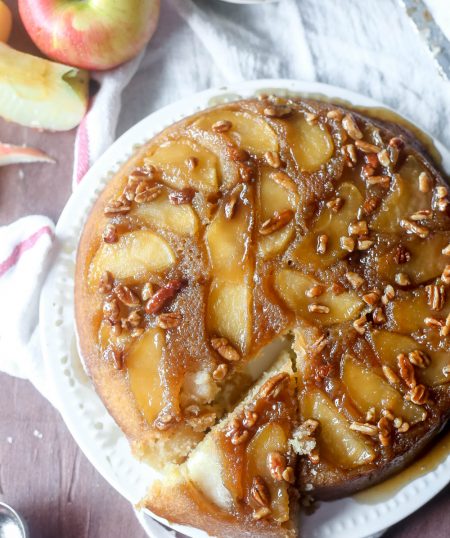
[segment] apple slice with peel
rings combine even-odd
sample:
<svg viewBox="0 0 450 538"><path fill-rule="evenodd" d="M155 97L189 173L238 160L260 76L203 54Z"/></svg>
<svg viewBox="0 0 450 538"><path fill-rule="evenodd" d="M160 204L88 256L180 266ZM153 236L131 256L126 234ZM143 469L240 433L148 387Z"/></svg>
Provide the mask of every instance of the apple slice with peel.
<svg viewBox="0 0 450 538"><path fill-rule="evenodd" d="M176 205L171 204L166 196L163 195L147 203L139 204L135 204L129 215L137 217L142 222L146 225L166 229L180 235L194 235L198 230L198 218L192 207L188 204Z"/></svg>
<svg viewBox="0 0 450 538"><path fill-rule="evenodd" d="M34 163L39 162L54 163L55 161L45 153L37 149L24 146L20 146L8 144L0 143L0 166L23 163Z"/></svg>
<svg viewBox="0 0 450 538"><path fill-rule="evenodd" d="M149 230L139 230L121 235L116 243L102 243L92 260L89 271L89 285L92 289L96 288L103 273L108 270L116 278L128 283L136 283L143 282L153 273L162 273L173 265L176 259L173 251L169 244L159 236Z"/></svg>
<svg viewBox="0 0 450 538"><path fill-rule="evenodd" d="M293 256L301 263L316 269L325 268L346 256L348 252L342 249L340 243L340 238L344 236L348 236L348 230L349 224L355 221L359 208L362 204L363 200L361 193L355 185L348 183L343 183L339 188L337 192L337 197L341 198L344 202L342 207L337 213L325 206L317 221L313 226L311 231L298 245L293 252ZM328 239L326 251L322 254L317 253L317 239L319 235L326 235Z"/></svg>
<svg viewBox="0 0 450 538"><path fill-rule="evenodd" d="M213 130L213 125L222 121L227 121L231 123L230 129L226 131L226 134L236 141L237 145L248 152L257 156L261 156L267 151L278 151L278 139L276 133L263 118L249 112L245 112L229 110L214 110L205 114L194 123L194 127L204 130Z"/></svg>
<svg viewBox="0 0 450 538"><path fill-rule="evenodd" d="M410 253L410 260L400 265L396 263L395 259L396 251L395 247L388 253L378 257L377 261L378 273L380 277L384 277L394 283L396 274L400 272L406 273L414 284L419 284L430 280L440 275L448 261L448 257L442 254L442 250L450 243L450 234L446 232L439 232L432 234L424 240L418 238L414 238L404 243L404 245Z"/></svg>
<svg viewBox="0 0 450 538"><path fill-rule="evenodd" d="M287 133L287 141L291 148L294 157L300 170L308 172L316 171L332 157L334 149L334 144L331 136L324 125L308 123L303 115L298 115L290 120L286 127Z"/></svg>
<svg viewBox="0 0 450 538"><path fill-rule="evenodd" d="M443 371L444 367L450 364L449 352L439 351L430 351L422 344L417 343L414 339L408 336L381 330L371 332L372 342L376 353L382 364L390 366L395 372L398 368L397 357L401 352L407 354L416 350L424 352L431 360L430 365L424 369L420 368L415 369L418 382L430 386L435 386L450 382L450 378L445 375Z"/></svg>
<svg viewBox="0 0 450 538"><path fill-rule="evenodd" d="M163 403L163 388L160 380L159 371L160 361L164 347L164 334L162 330L157 328L151 328L146 331L129 349L125 357L125 362L131 391L140 410L148 423L152 423L162 409Z"/></svg>
<svg viewBox="0 0 450 538"><path fill-rule="evenodd" d="M360 412L365 415L371 408L375 408L378 414L384 409L390 410L396 417L400 417L412 424L414 424L426 418L426 413L421 407L404 400L401 394L379 375L370 369L359 363L348 354L344 359L342 379L349 395Z"/></svg>
<svg viewBox="0 0 450 538"><path fill-rule="evenodd" d="M276 272L274 279L274 285L275 289L288 306L298 315L304 318L312 321L316 321L324 325L330 325L357 318L364 304L355 292L350 291L335 295L330 290L326 290L319 297L311 298L307 297L306 292L313 287L320 284L317 280L296 270L290 269L281 269ZM316 313L308 311L308 306L314 303L322 305L329 309L329 313Z"/></svg>
<svg viewBox="0 0 450 538"><path fill-rule="evenodd" d="M0 115L5 119L30 127L61 131L72 129L80 123L86 112L88 103L88 76L87 72L17 51L0 42Z"/></svg>
<svg viewBox="0 0 450 538"><path fill-rule="evenodd" d="M270 492L272 516L277 522L284 522L289 520L289 497L287 484L284 480L278 481L273 478L270 472L267 460L270 453L277 452L281 454L286 454L289 449L286 433L282 426L276 423L268 423L263 428L258 431L249 444L246 451L247 461L247 470L245 475L248 480L248 484L247 489L250 489L253 479L258 476L264 480Z"/></svg>
<svg viewBox="0 0 450 538"><path fill-rule="evenodd" d="M244 353L250 345L252 320L251 311L251 305L252 297L250 285L244 280L240 282L216 279L212 283L210 289L207 306L207 326L209 334L227 338L230 342Z"/></svg>
<svg viewBox="0 0 450 538"><path fill-rule="evenodd" d="M219 187L219 180L217 170L217 157L210 151L188 138L173 140L164 143L153 148L145 158L145 163L153 165L162 171L163 181L167 184L177 189L181 187L191 187L196 190L207 192L216 192Z"/></svg>
<svg viewBox="0 0 450 538"><path fill-rule="evenodd" d="M320 423L317 439L320 456L328 462L343 468L354 468L372 462L376 455L371 441L360 434L350 429L350 424L346 417L340 413L331 400L323 391L313 388L309 388L302 395L300 399L300 407L303 420L314 419Z"/></svg>
<svg viewBox="0 0 450 538"><path fill-rule="evenodd" d="M428 210L431 206L432 191L425 193L421 192L418 187L418 178L422 172L429 174L428 170L413 156L408 156L405 162L401 167L395 177L394 183L389 194L385 197L378 214L372 222L371 228L379 232L403 232L399 224L400 220L406 218L410 215L420 210Z"/></svg>

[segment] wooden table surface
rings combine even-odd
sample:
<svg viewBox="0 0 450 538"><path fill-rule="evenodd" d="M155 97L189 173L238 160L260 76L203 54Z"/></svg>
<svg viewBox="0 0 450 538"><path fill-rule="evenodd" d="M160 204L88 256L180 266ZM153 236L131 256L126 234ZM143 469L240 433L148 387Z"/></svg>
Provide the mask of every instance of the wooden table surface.
<svg viewBox="0 0 450 538"><path fill-rule="evenodd" d="M131 507L96 471L86 459L70 435L59 414L34 388L29 382L0 374L0 499L12 505L24 515L29 525L32 538L144 538L145 534L136 519ZM60 133L44 133L0 121L0 140L4 142L33 145L52 155L58 162L54 165L33 165L0 167L0 224L7 224L19 217L33 213L47 215L56 221L70 193L74 132ZM450 488L447 489L416 513L387 532L386 538L448 538L450 534ZM13 9L15 14L14 31L11 44L23 50L35 51L20 25L14 0L5 0Z"/></svg>

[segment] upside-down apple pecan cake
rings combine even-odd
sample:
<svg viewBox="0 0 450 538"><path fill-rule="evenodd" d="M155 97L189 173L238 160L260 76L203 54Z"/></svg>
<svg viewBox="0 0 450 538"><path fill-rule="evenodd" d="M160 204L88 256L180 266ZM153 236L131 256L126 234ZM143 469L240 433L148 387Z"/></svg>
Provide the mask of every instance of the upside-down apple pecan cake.
<svg viewBox="0 0 450 538"><path fill-rule="evenodd" d="M102 400L127 437L136 456L163 470L163 478L152 486L142 505L171 521L192 525L218 536L294 536L297 528L293 518L301 495L323 498L342 496L377 482L408 464L444 426L450 410L450 203L445 182L418 141L399 124L375 120L343 107L311 100L265 96L210 108L173 125L144 145L110 182L94 206L81 237L77 263L75 299L79 346L87 369Z"/></svg>

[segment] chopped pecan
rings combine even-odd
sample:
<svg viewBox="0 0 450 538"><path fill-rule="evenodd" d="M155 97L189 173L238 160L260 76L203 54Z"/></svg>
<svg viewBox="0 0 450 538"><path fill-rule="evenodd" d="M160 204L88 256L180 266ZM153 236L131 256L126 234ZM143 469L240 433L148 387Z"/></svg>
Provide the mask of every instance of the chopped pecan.
<svg viewBox="0 0 450 538"><path fill-rule="evenodd" d="M291 210L285 210L280 213L275 213L272 217L261 224L259 231L261 235L268 235L282 228L288 224L292 219L295 213Z"/></svg>
<svg viewBox="0 0 450 538"><path fill-rule="evenodd" d="M148 301L145 307L146 312L149 314L155 314L159 312L175 295L181 288L184 284L184 281L180 279L171 280L157 291Z"/></svg>
<svg viewBox="0 0 450 538"><path fill-rule="evenodd" d="M111 292L113 285L113 275L108 271L104 271L100 278L99 285L98 289L100 293L105 294Z"/></svg>
<svg viewBox="0 0 450 538"><path fill-rule="evenodd" d="M131 208L129 201L121 199L114 200L114 199L108 202L104 208L104 212L105 216L112 217L120 214L124 214L129 212Z"/></svg>
<svg viewBox="0 0 450 538"><path fill-rule="evenodd" d="M118 241L118 235L116 226L112 224L107 224L103 232L102 237L104 242L107 243L114 243Z"/></svg>
<svg viewBox="0 0 450 538"><path fill-rule="evenodd" d="M224 133L229 131L232 127L232 122L228 120L219 120L212 125L212 130L219 133Z"/></svg>
<svg viewBox="0 0 450 538"><path fill-rule="evenodd" d="M414 386L408 394L410 398L411 402L417 405L423 405L429 401L429 389L422 384L417 384L419 385Z"/></svg>
<svg viewBox="0 0 450 538"><path fill-rule="evenodd" d="M322 234L318 236L317 241L317 245L316 249L318 254L324 254L326 251L328 243L328 237L326 234Z"/></svg>
<svg viewBox="0 0 450 538"><path fill-rule="evenodd" d="M269 453L267 457L267 462L270 474L275 480L279 481L283 481L283 473L285 470L287 465L286 461L286 457L278 451L274 451Z"/></svg>
<svg viewBox="0 0 450 538"><path fill-rule="evenodd" d="M380 441L383 446L389 446L392 441L392 429L393 425L391 421L385 416L379 419L377 424L379 431L378 437Z"/></svg>
<svg viewBox="0 0 450 538"><path fill-rule="evenodd" d="M423 172L421 172L418 179L419 179L419 191L423 193L427 193L431 190L432 183L431 179L427 173Z"/></svg>
<svg viewBox="0 0 450 538"><path fill-rule="evenodd" d="M349 136L355 140L359 140L363 138L363 135L356 122L352 115L346 114L342 121L342 126Z"/></svg>
<svg viewBox="0 0 450 538"><path fill-rule="evenodd" d="M146 181L142 181L137 185L134 197L134 201L139 204L143 203L147 203L157 198L161 194L162 190L162 186L157 184L153 184Z"/></svg>
<svg viewBox="0 0 450 538"><path fill-rule="evenodd" d="M216 381L223 381L227 375L229 370L229 366L225 363L223 363L218 365L215 369L212 374L213 379Z"/></svg>
<svg viewBox="0 0 450 538"><path fill-rule="evenodd" d="M191 156L187 158L185 162L189 170L192 171L196 168L199 162L199 160L198 158L194 156Z"/></svg>
<svg viewBox="0 0 450 538"><path fill-rule="evenodd" d="M308 305L308 311L313 313L326 314L330 312L330 308L328 306L315 303L313 303Z"/></svg>
<svg viewBox="0 0 450 538"><path fill-rule="evenodd" d="M255 425L257 420L258 420L258 414L250 409L245 409L244 412L243 425L247 428L251 428Z"/></svg>
<svg viewBox="0 0 450 538"><path fill-rule="evenodd" d="M144 285L141 292L141 297L143 301L147 301L154 293L154 287L152 283L148 282L144 284Z"/></svg>
<svg viewBox="0 0 450 538"><path fill-rule="evenodd" d="M292 112L292 108L288 105L278 104L280 105L270 105L264 108L263 113L265 116L270 117L278 118L285 117L291 114Z"/></svg>
<svg viewBox="0 0 450 538"><path fill-rule="evenodd" d="M387 365L382 365L382 370L385 376L389 383L396 385L400 383L400 379L397 375L392 368Z"/></svg>
<svg viewBox="0 0 450 538"><path fill-rule="evenodd" d="M416 386L415 370L408 357L405 353L400 353L397 357L400 375L408 387L413 388Z"/></svg>
<svg viewBox="0 0 450 538"><path fill-rule="evenodd" d="M371 436L375 436L378 435L378 431L377 427L371 424L354 421L355 422L351 422L350 427L351 430L360 432L360 433Z"/></svg>
<svg viewBox="0 0 450 538"><path fill-rule="evenodd" d="M345 275L346 278L353 288L357 289L361 287L364 283L365 282L364 278L359 275L358 273L349 271Z"/></svg>
<svg viewBox="0 0 450 538"><path fill-rule="evenodd" d="M231 437L231 443L234 445L239 445L247 441L250 435L249 431L244 429L245 430L238 430L233 433Z"/></svg>
<svg viewBox="0 0 450 538"><path fill-rule="evenodd" d="M344 205L344 201L342 197L337 197L330 200L326 203L326 205L330 210L334 212L338 212L342 207Z"/></svg>
<svg viewBox="0 0 450 538"><path fill-rule="evenodd" d="M255 476L253 480L250 492L252 497L257 504L263 507L269 507L271 502L269 489L263 478L259 476Z"/></svg>
<svg viewBox="0 0 450 538"><path fill-rule="evenodd" d="M140 303L139 297L131 290L126 286L122 284L117 284L113 291L119 300L125 305L130 307L139 305Z"/></svg>
<svg viewBox="0 0 450 538"><path fill-rule="evenodd" d="M154 424L156 428L163 431L166 430L172 426L176 421L176 417L173 413L162 410L159 414L157 418L155 419Z"/></svg>
<svg viewBox="0 0 450 538"><path fill-rule="evenodd" d="M379 153L381 150L381 148L373 144L371 144L363 140L358 139L356 140L355 141L355 146L361 151L365 153Z"/></svg>
<svg viewBox="0 0 450 538"><path fill-rule="evenodd" d="M396 273L394 279L397 285L401 286L403 287L408 286L412 283L409 277L406 273L402 272L398 273Z"/></svg>
<svg viewBox="0 0 450 538"><path fill-rule="evenodd" d="M279 394L283 386L289 379L289 373L283 372L272 377L265 382L259 391L259 396L262 398L276 398Z"/></svg>
<svg viewBox="0 0 450 538"><path fill-rule="evenodd" d="M224 358L229 361L237 361L241 358L239 352L229 343L228 339L224 338L211 338L211 345L215 351L216 351Z"/></svg>
<svg viewBox="0 0 450 538"><path fill-rule="evenodd" d="M418 367L422 369L426 368L430 365L431 361L431 358L423 351L418 349L408 353L408 356L409 360L413 365Z"/></svg>
<svg viewBox="0 0 450 538"><path fill-rule="evenodd" d="M410 261L411 257L411 254L408 249L404 246L400 244L396 247L396 249L394 253L394 260L396 264L404 264Z"/></svg>
<svg viewBox="0 0 450 538"><path fill-rule="evenodd" d="M383 149L377 154L378 160L382 166L386 167L386 168L390 166L391 162L389 152L386 150L388 149Z"/></svg>
<svg viewBox="0 0 450 538"><path fill-rule="evenodd" d="M179 190L175 190L169 193L169 202L174 205L178 205L187 204L191 202L195 195L195 190L190 187Z"/></svg>
<svg viewBox="0 0 450 538"><path fill-rule="evenodd" d="M104 301L103 307L103 314L104 318L109 320L111 323L115 323L119 321L120 314L120 310L118 302L116 298L111 298Z"/></svg>
<svg viewBox="0 0 450 538"><path fill-rule="evenodd" d="M427 295L427 303L433 311L439 311L443 309L445 303L446 297L446 288L442 285L438 286L438 285L431 284L424 287Z"/></svg>
<svg viewBox="0 0 450 538"><path fill-rule="evenodd" d="M399 223L401 227L405 229L408 234L415 234L419 236L421 238L425 238L429 235L429 231L427 228L407 219L401 219Z"/></svg>
<svg viewBox="0 0 450 538"><path fill-rule="evenodd" d="M340 245L342 249L347 251L349 252L353 252L355 248L355 240L351 237L344 236L340 238Z"/></svg>
<svg viewBox="0 0 450 538"><path fill-rule="evenodd" d="M179 326L182 320L182 315L177 312L170 312L166 313L162 313L158 315L157 322L158 326L163 329L171 329L175 328Z"/></svg>
<svg viewBox="0 0 450 538"><path fill-rule="evenodd" d="M264 153L264 158L267 164L273 168L277 168L276 169L280 168L281 164L281 160L278 152L274 151L268 151Z"/></svg>

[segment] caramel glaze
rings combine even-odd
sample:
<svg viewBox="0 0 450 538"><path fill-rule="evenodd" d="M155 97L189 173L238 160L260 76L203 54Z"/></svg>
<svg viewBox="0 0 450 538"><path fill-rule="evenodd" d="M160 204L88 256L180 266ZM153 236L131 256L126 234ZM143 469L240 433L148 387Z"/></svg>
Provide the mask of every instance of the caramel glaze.
<svg viewBox="0 0 450 538"><path fill-rule="evenodd" d="M155 432L155 425L138 419L139 410L124 416L114 402L116 389L120 391L122 399L133 399L132 394L126 395L126 356L132 340L123 340L124 370L116 371L110 361L111 338L103 348L97 340L103 297L87 284L100 233L107 222L116 225L119 235L129 230L152 229L168 243L175 254L176 263L162 273L152 273L143 278L134 275L113 281L127 284L138 297L142 295L143 282L150 280L157 290L173 279L184 282L179 291L161 311L182 313L183 323L165 334L165 346L159 372L164 393L162 413L174 417L166 431L171 432L186 425L186 413L180 401L185 374L204 368L210 373L225 360L211 345L211 337L224 335L210 333L206 306L215 274L205 240L205 229L232 199L237 184L241 190L233 220L245 213L246 225L236 240L244 242L244 255L236 265L244 274L251 291L251 329L246 342L232 342L243 359L229 364L231 380L246 361L277 336L299 326L323 328L321 315L304 308L295 308L276 290L275 277L280 268L295 270L318 280L323 286L332 288L335 298L341 293L355 293L359 298L374 289L384 290L387 285L394 285L397 299L409 300L429 283L440 284L439 277L443 267L432 277L416 282L401 286L395 284L388 270L395 261L389 257L399 245L408 250L418 243L432 242L439 232L450 233L449 210L435 211L423 221L429 232L424 239L408 234L395 223L394 229L387 231L384 224L372 232L372 228L395 186L396 175L401 170L413 169L401 188L400 202L409 196L405 209L416 206L417 177L421 171L427 174L434 186L443 184L442 178L423 152L418 151L415 140L392 123L374 122L353 112L366 142L386 148L394 137L401 136L395 162L384 167L363 151L357 151L357 161L350 166L343 147L354 142L344 129L341 120L326 115L336 106L311 100L294 100L287 102L292 112L284 117L271 117L264 113L271 100L245 101L222 106L217 109L254 114L270 126L278 141L281 169L296 186L295 233L286 249L270 259L262 259L257 250L262 225L261 188L262 173L267 164L262 154L238 151L237 137L198 128L197 122L204 113L189 118L163 132L146 146L133 161L131 170L145 170L147 160L164 143L185 137L221 152L221 186L214 195L197 190L192 203L200 222L199 232L185 238L152 224L130 213L108 219L98 214L109 198L119 198L126 184L127 175L123 174L110 186L97 205L81 240L91 246L81 248L78 260L77 297L77 327L94 320L92 331L82 330L81 348L89 370L110 410L124 430L135 440L143 437L142 431ZM373 443L377 457L371 464L347 470L332 462L322 461L315 466L302 457L301 483L313 484L315 492L335 496L362 487L401 467L415 453L414 448L425 443L446 421L450 407L448 383L430 388L430 397L423 407L427 419L414 425L405 433L394 432L392 445L382 448L375 439ZM323 329L329 344L316 356L307 350L307 360L311 362L313 374L302 378L303 390L314 384L330 396L337 407L349 420L365 421L364 415L347 397L341 381L343 355L350 353L361 363L381 374L381 362L371 343L369 331L359 336L352 323L359 314ZM310 235L319 235L314 226L340 188L348 183L357 187L362 200L353 220L366 220L374 243L369 249L340 254L332 263L323 264L312 251L310 257L296 254ZM332 140L332 155L316 168L302 165L300 153L295 153L292 122L303 119L306 113L315 115L314 124ZM440 337L436 328L420 326L405 332L429 349L449 351L450 339ZM384 309L385 320L376 327L399 332L400 319L394 312L395 301ZM243 447L233 447L225 437L223 447L234 467L243 465ZM378 184L369 185L364 174L369 163L375 166L375 175L388 177L390 189ZM364 281L355 292L345 275L350 271L357 273ZM155 315L142 312L142 328L156 327ZM431 191L423 195L428 209L437 198ZM225 410L214 402L203 409L220 414ZM373 328L372 313L367 313L367 328ZM446 314L445 307L442 313L426 310L429 316ZM110 391L109 379L114 379L117 388ZM399 389L404 396L408 390L402 383ZM121 305L121 316L131 311ZM379 264L384 255L387 261L382 268ZM218 382L219 388L224 388L227 382ZM164 178L157 177L157 182L165 183ZM401 273L402 264L395 269ZM424 260L425 265L434 260Z"/></svg>

